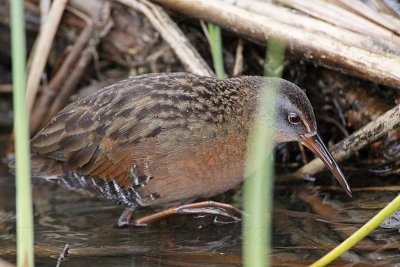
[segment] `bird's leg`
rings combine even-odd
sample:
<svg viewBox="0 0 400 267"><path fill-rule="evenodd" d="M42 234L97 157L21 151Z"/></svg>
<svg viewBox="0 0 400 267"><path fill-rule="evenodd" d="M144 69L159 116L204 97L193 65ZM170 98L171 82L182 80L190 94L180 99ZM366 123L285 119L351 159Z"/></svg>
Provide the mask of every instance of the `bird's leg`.
<svg viewBox="0 0 400 267"><path fill-rule="evenodd" d="M181 215L186 214L207 214L220 216L231 219L235 222L240 221L243 214L241 210L237 208L232 205L213 201L203 201L201 202L193 203L169 208L137 219L131 222L130 225L137 226L145 226L161 219L177 214Z"/></svg>
<svg viewBox="0 0 400 267"><path fill-rule="evenodd" d="M130 219L132 216L134 209L132 208L125 208L125 209L120 216L117 222L117 227L124 227L129 226L130 222L129 224Z"/></svg>

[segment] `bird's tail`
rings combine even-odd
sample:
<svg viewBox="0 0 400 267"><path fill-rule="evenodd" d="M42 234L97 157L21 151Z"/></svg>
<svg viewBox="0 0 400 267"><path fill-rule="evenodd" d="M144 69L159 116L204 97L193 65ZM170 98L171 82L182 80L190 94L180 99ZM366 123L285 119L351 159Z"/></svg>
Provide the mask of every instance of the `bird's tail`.
<svg viewBox="0 0 400 267"><path fill-rule="evenodd" d="M40 178L52 181L58 180L58 177L62 176L62 169L61 165L57 161L53 160L46 159L40 156L32 155L31 158L31 176L34 178ZM15 155L8 155L5 161L9 168L10 173L15 175Z"/></svg>

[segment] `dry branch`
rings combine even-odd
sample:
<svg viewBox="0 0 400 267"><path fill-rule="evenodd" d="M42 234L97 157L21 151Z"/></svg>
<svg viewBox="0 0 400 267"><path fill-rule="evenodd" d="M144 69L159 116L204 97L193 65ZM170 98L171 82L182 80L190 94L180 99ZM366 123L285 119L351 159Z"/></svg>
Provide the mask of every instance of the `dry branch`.
<svg viewBox="0 0 400 267"><path fill-rule="evenodd" d="M290 52L294 53L306 59L318 64L375 82L397 88L400 84L400 57L396 56L389 56L351 46L345 45L333 39L327 37L304 31L300 29L283 24L268 18L216 0L193 1L189 0L152 0L155 2L179 12L215 23L222 27L246 37L260 42L265 43L267 38L274 37L285 41Z"/></svg>
<svg viewBox="0 0 400 267"><path fill-rule="evenodd" d="M396 17L399 15L391 8L390 8L384 0L371 0L371 1L378 10L383 13L387 15L393 16Z"/></svg>
<svg viewBox="0 0 400 267"><path fill-rule="evenodd" d="M239 39L236 49L235 54L235 61L232 73L234 75L232 76L237 76L241 74L243 70L243 53L244 43L243 39Z"/></svg>
<svg viewBox="0 0 400 267"><path fill-rule="evenodd" d="M74 69L73 67L81 56L82 51L90 38L92 34L94 27L90 22L82 32L72 47L70 52L48 85L44 87L43 92L40 96L36 102L35 107L32 111L31 114L30 124L31 132L32 133L36 132L39 128L45 121L45 117L49 110L49 107L56 97L58 97L58 94L62 86L65 82L66 77L70 75L70 70Z"/></svg>
<svg viewBox="0 0 400 267"><path fill-rule="evenodd" d="M184 66L189 72L201 75L210 76L215 76L214 72L210 68L197 51L190 43L183 32L179 28L162 8L145 0L138 1L136 0L117 0L117 1L142 13L147 17L155 29L160 33L163 38L171 47Z"/></svg>
<svg viewBox="0 0 400 267"><path fill-rule="evenodd" d="M68 98L79 82L95 53L95 47L98 43L100 38L104 35L103 31L110 29L109 25L110 3L102 1L87 1L83 2L73 0L69 2L68 9L87 24L82 31L63 63L51 80L48 86L45 87L31 114L31 134L33 134L68 102Z"/></svg>
<svg viewBox="0 0 400 267"><path fill-rule="evenodd" d="M347 158L368 144L372 143L400 125L400 106L399 104L378 118L352 134L335 145L332 150L332 154L337 161L341 161ZM306 175L314 175L325 168L324 163L318 159L315 159L305 165L294 173L294 177L303 177Z"/></svg>
<svg viewBox="0 0 400 267"><path fill-rule="evenodd" d="M316 34L322 34L341 42L344 44L357 47L368 50L372 50L384 54L384 52L400 55L400 44L387 40L383 40L380 38L375 38L361 34L342 28L335 26L331 24L300 13L286 7L275 5L264 1L254 0L221 0L225 2L255 13L265 16L276 21L293 27L297 27Z"/></svg>
<svg viewBox="0 0 400 267"><path fill-rule="evenodd" d="M12 85L10 84L0 84L0 93L11 93L12 91Z"/></svg>
<svg viewBox="0 0 400 267"><path fill-rule="evenodd" d="M47 60L56 32L67 2L67 0L57 0L53 3L45 23L42 27L39 34L37 46L28 75L27 84L27 98L28 112L31 112L40 84L40 80L47 61Z"/></svg>
<svg viewBox="0 0 400 267"><path fill-rule="evenodd" d="M368 20L363 17L353 13L341 7L327 2L322 0L277 0L280 2L296 9L300 10L305 13L322 20L341 27L354 31L367 34L373 36L390 39L398 41L399 37L394 35L391 31L376 24Z"/></svg>
<svg viewBox="0 0 400 267"><path fill-rule="evenodd" d="M89 65L93 58L94 44L90 44L81 52L79 60L76 63L73 69L64 82L57 97L51 105L45 118L44 122L50 121L51 118L66 105L69 101L69 97L72 93L76 86L78 84L86 69Z"/></svg>
<svg viewBox="0 0 400 267"><path fill-rule="evenodd" d="M384 97L378 97L375 92L372 92L364 87L358 86L347 86L343 89L344 95L343 99L339 101L341 106L345 109L344 113L346 117L346 124L356 130L362 127L371 121L376 119L389 110L394 104L389 105ZM379 145L372 145L369 150L370 152L382 155L387 160L395 160L399 158L400 154L399 148L400 146L400 128L396 128L388 133L385 137L380 140Z"/></svg>
<svg viewBox="0 0 400 267"><path fill-rule="evenodd" d="M4 260L0 258L0 266L5 267L14 267L16 266L12 264L8 262L7 262Z"/></svg>
<svg viewBox="0 0 400 267"><path fill-rule="evenodd" d="M365 17L386 28L398 34L400 34L400 29L397 28L387 17L383 16L378 12L368 7L367 5L360 1L357 1L339 0L340 3L342 3L348 7L353 10L353 12L359 13Z"/></svg>

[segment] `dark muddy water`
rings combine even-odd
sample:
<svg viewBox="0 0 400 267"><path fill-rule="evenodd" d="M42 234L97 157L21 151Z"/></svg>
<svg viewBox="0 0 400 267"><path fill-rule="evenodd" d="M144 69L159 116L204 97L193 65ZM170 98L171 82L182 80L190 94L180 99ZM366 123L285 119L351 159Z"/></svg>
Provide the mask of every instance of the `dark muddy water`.
<svg viewBox="0 0 400 267"><path fill-rule="evenodd" d="M241 223L227 224L215 223L213 216L176 216L146 227L140 227L120 229L113 227L123 208L112 203L67 191L55 185L40 181L35 181L33 186L36 260L37 266L55 266L58 256L67 243L70 247L70 255L61 266L241 266ZM275 266L306 266L327 252L371 217L386 203L396 196L396 192L366 190L361 192L355 192L352 200L339 190L331 191L323 187L283 184L276 187L273 238L273 261ZM339 262L359 263L355 266L400 266L400 235L397 229L386 229L380 228L357 248L345 254ZM15 224L14 179L3 164L0 171L0 257L15 263ZM224 196L224 200L240 206L240 197ZM140 214L148 214L153 210L143 209Z"/></svg>

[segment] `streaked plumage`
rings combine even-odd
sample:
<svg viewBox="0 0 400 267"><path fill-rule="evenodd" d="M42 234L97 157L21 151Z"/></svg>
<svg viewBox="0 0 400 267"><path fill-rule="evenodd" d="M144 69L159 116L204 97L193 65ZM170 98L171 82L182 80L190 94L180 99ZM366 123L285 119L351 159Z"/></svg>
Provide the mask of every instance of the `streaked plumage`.
<svg viewBox="0 0 400 267"><path fill-rule="evenodd" d="M313 134L317 129L311 105L303 91L295 85L282 79L247 76L223 80L183 73L149 74L126 79L70 104L57 114L31 141L33 173L36 176L56 181L67 187L93 193L103 198L118 202L131 209L141 206L156 205L170 205L194 198L210 196L226 191L242 181L248 134L253 122L261 89L272 86L277 86L281 89L278 98L278 113L275 142L301 141L300 134ZM288 113L298 114L302 122L295 125L288 122Z"/></svg>

